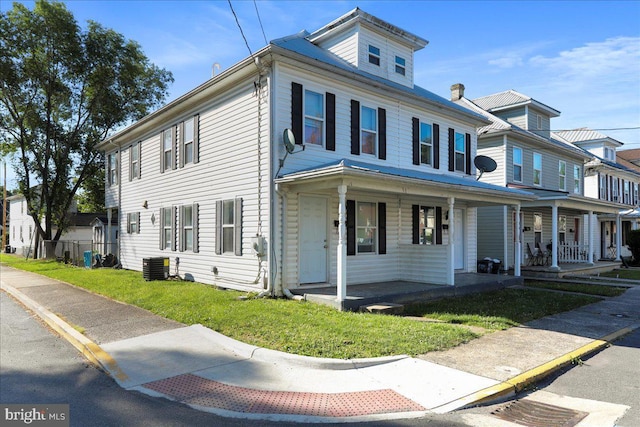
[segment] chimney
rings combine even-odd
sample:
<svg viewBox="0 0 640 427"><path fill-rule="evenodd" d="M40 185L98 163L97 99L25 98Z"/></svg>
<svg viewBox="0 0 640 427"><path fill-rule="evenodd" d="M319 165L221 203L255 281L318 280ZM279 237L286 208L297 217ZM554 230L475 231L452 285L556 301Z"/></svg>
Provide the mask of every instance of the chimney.
<svg viewBox="0 0 640 427"><path fill-rule="evenodd" d="M462 83L455 83L457 84L453 84L450 88L451 92L451 101L456 101L464 97L464 93L465 87Z"/></svg>

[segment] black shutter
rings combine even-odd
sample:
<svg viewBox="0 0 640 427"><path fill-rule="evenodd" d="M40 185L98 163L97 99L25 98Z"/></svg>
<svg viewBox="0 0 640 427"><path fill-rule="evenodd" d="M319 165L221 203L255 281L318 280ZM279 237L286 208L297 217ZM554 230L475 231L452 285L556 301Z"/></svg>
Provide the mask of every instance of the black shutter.
<svg viewBox="0 0 640 427"><path fill-rule="evenodd" d="M292 82L291 87L292 94L291 95L291 121L292 129L295 139L296 144L302 144L303 142L303 89L302 85L294 82Z"/></svg>
<svg viewBox="0 0 640 427"><path fill-rule="evenodd" d="M326 150L335 151L336 124L335 117L335 94L330 93L326 93Z"/></svg>
<svg viewBox="0 0 640 427"><path fill-rule="evenodd" d="M602 200L602 199L604 199L602 192L603 194L601 183L601 179L599 171L597 175L598 189L598 198ZM565 180L566 178L566 167L565 169ZM566 189L566 184L565 187Z"/></svg>
<svg viewBox="0 0 640 427"><path fill-rule="evenodd" d="M386 203L378 203L378 222L379 240L378 245L379 243L379 254L387 254L386 235Z"/></svg>
<svg viewBox="0 0 640 427"><path fill-rule="evenodd" d="M353 200L346 200L347 222L346 226L347 236L347 255L356 255L356 202Z"/></svg>
<svg viewBox="0 0 640 427"><path fill-rule="evenodd" d="M455 169L455 134L454 129L450 128L448 129L449 143L449 171L454 171Z"/></svg>
<svg viewBox="0 0 640 427"><path fill-rule="evenodd" d="M419 212L420 208L419 205L412 205L412 244L419 244Z"/></svg>
<svg viewBox="0 0 640 427"><path fill-rule="evenodd" d="M382 108L378 108L378 139L379 159L386 160L386 110Z"/></svg>
<svg viewBox="0 0 640 427"><path fill-rule="evenodd" d="M412 120L412 136L413 158L413 165L420 165L420 152L419 129L419 119L414 117Z"/></svg>
<svg viewBox="0 0 640 427"><path fill-rule="evenodd" d="M360 154L360 102L351 99L351 154L358 155Z"/></svg>
<svg viewBox="0 0 640 427"><path fill-rule="evenodd" d="M440 207L436 207L436 218L435 216L436 224L436 244L442 244L442 208Z"/></svg>
<svg viewBox="0 0 640 427"><path fill-rule="evenodd" d="M471 173L471 136L468 132L465 135L465 148L466 174L470 175Z"/></svg>
<svg viewBox="0 0 640 427"><path fill-rule="evenodd" d="M433 142L433 167L438 170L440 166L439 162L439 158L440 132L439 125L434 123L433 126L432 138Z"/></svg>

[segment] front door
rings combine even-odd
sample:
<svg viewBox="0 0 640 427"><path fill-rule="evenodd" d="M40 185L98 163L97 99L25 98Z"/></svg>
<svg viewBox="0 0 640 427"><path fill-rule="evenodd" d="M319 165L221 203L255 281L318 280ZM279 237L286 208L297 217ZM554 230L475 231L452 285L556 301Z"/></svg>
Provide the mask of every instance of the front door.
<svg viewBox="0 0 640 427"><path fill-rule="evenodd" d="M327 199L322 197L302 196L300 198L299 243L300 257L300 283L322 283L327 282L327 255L328 251L327 222Z"/></svg>
<svg viewBox="0 0 640 427"><path fill-rule="evenodd" d="M454 231L455 229L454 238L454 259L454 269L464 269L465 265L465 260L464 256L465 250L464 222L463 214L463 210L459 209L454 209Z"/></svg>

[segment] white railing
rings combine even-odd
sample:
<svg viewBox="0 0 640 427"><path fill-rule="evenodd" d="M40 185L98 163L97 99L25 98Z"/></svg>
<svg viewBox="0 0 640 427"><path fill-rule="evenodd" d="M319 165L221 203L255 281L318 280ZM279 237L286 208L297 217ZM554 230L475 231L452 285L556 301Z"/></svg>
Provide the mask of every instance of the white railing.
<svg viewBox="0 0 640 427"><path fill-rule="evenodd" d="M572 242L566 242L558 245L558 263L584 263L588 262L589 245Z"/></svg>

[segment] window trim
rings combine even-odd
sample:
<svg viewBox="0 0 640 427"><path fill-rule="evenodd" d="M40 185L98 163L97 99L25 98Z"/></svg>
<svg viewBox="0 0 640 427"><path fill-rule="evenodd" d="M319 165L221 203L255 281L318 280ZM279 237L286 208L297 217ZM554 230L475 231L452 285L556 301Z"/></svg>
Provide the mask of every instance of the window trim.
<svg viewBox="0 0 640 427"><path fill-rule="evenodd" d="M434 166L434 148L435 150L434 141L434 128L433 124L420 121L419 124L419 148L420 164L425 165ZM423 126L428 127L430 134L429 138L429 142L424 142L423 131ZM429 152L429 162L425 162L423 156L423 146L426 147Z"/></svg>
<svg viewBox="0 0 640 427"><path fill-rule="evenodd" d="M326 144L326 126L327 122L326 117L327 117L326 106L326 94L305 88L303 95L303 118L304 122L303 133L303 142L311 146L324 147ZM321 101L321 111L322 117L318 117L308 114L307 107L308 106L307 99L307 94L313 94L319 96ZM319 143L310 142L308 139L306 120L318 121L320 125L320 132L321 134Z"/></svg>
<svg viewBox="0 0 640 427"><path fill-rule="evenodd" d="M406 62L405 58L395 55L395 72L400 75L404 77L406 77Z"/></svg>
<svg viewBox="0 0 640 427"><path fill-rule="evenodd" d="M126 226L128 235L129 234L140 234L140 212L130 212L132 213L127 213L127 222ZM135 228L134 230L134 226L135 224Z"/></svg>
<svg viewBox="0 0 640 427"><path fill-rule="evenodd" d="M129 161L129 181L132 181L134 179L141 179L141 142L139 141L136 143L132 144L130 148ZM137 155L134 157L134 149Z"/></svg>
<svg viewBox="0 0 640 427"><path fill-rule="evenodd" d="M513 176L513 182L523 182L523 149L519 147L513 147L512 152L512 160L513 168L512 172ZM515 153L520 152L519 158L520 157L519 164L516 159ZM516 168L519 168L519 179L516 179Z"/></svg>
<svg viewBox="0 0 640 427"><path fill-rule="evenodd" d="M114 186L118 184L118 150L109 154L107 162L108 162L108 170L107 179L110 186Z"/></svg>
<svg viewBox="0 0 640 427"><path fill-rule="evenodd" d="M542 130L543 126L542 127L543 120L542 115L538 114L536 114L536 124L537 130Z"/></svg>
<svg viewBox="0 0 640 427"><path fill-rule="evenodd" d="M242 256L242 212L243 198L236 198L234 199L225 199L216 201L216 246L215 251L216 255L229 255ZM224 228L229 228L233 226L233 251L224 251L224 239L223 232ZM224 202L233 202L233 224L227 224L227 227L224 226L224 221L223 217L224 209Z"/></svg>
<svg viewBox="0 0 640 427"><path fill-rule="evenodd" d="M466 155L467 157L466 148L466 141L465 134L460 132L454 132L454 171L457 172L467 173L466 166ZM458 169L458 161L460 155L462 158L462 169ZM461 140L462 146L462 151L458 149L458 144Z"/></svg>
<svg viewBox="0 0 640 427"><path fill-rule="evenodd" d="M355 226L356 246L356 254L379 254L379 224L378 226L379 219L378 202L364 201L356 201L356 216L355 214L356 222ZM374 225L366 224L360 224L358 221L359 216L358 213L361 205L371 205L373 214ZM358 241L359 231L363 229L365 230L373 230L371 241L371 245L374 249L370 251L365 251L361 250L361 243Z"/></svg>
<svg viewBox="0 0 640 427"><path fill-rule="evenodd" d="M377 156L379 148L379 128L378 109L366 106L361 104L360 107L360 152L363 154L367 154ZM364 115L365 109L371 111L373 117L375 129L368 129L364 127L363 119ZM372 153L364 151L364 145L365 141L363 137L365 132L372 135L374 140L372 149L374 149Z"/></svg>
<svg viewBox="0 0 640 427"><path fill-rule="evenodd" d="M176 153L176 126L171 126L161 132L161 159L160 172L163 173L169 170L176 170L176 163L175 159ZM169 147L167 147L167 142L169 142ZM167 158L167 154L169 154L169 158ZM167 161L171 163L167 165Z"/></svg>

